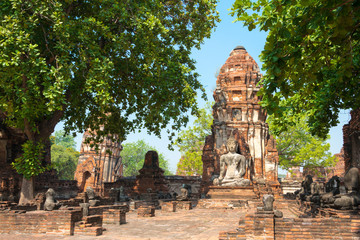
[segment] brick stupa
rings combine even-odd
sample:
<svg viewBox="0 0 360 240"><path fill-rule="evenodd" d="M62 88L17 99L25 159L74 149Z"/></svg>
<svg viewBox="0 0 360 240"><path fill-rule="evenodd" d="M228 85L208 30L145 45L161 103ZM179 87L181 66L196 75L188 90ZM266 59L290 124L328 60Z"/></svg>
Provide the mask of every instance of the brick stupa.
<svg viewBox="0 0 360 240"><path fill-rule="evenodd" d="M261 76L258 65L255 61L242 46L238 46L231 52L229 57L220 70L216 83L216 88L213 95L215 100L213 108L213 117L212 134L206 138L202 159L203 162L202 191L206 193L212 184L212 179L220 174L220 156L226 152L226 142L232 133L239 144L239 153L249 159L249 166L245 178L250 179L252 183L264 183L268 186L279 186L278 179L278 154L276 148L275 141L269 133L269 129L268 125L265 121L267 116L265 111L259 104L260 98L257 94L261 87L259 83Z"/></svg>
<svg viewBox="0 0 360 240"><path fill-rule="evenodd" d="M148 151L145 156L144 166L139 171L139 175L136 176L136 180L135 185L133 189L135 194L141 195L143 194L152 193L154 194L158 192L164 192L164 193L168 192L168 187L165 180L164 174L164 170L159 167L159 162L158 155L156 151ZM149 192L150 190L151 188L151 192Z"/></svg>

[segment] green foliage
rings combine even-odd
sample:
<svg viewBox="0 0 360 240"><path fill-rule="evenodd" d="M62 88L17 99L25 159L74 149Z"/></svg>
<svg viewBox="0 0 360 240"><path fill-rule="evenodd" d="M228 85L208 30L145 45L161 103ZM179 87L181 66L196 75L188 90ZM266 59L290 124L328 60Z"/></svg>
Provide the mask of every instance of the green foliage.
<svg viewBox="0 0 360 240"><path fill-rule="evenodd" d="M23 154L12 163L13 168L15 168L18 173L23 175L26 179L31 179L32 177L42 173L51 168L51 166L44 166L42 162L43 156L44 158L45 148L44 150L45 145L41 142L35 143L29 140L22 145L23 150Z"/></svg>
<svg viewBox="0 0 360 240"><path fill-rule="evenodd" d="M213 120L211 110L211 106L215 103L211 102L208 102L205 108L200 109L200 113L198 118L194 121L193 125L184 130L180 131L177 141L174 143L178 146L182 156L177 166L177 174L186 175L202 175L202 162L201 158L206 136L211 135L211 127Z"/></svg>
<svg viewBox="0 0 360 240"><path fill-rule="evenodd" d="M56 131L53 137L54 144L52 144L51 149L51 161L53 165L57 172L59 179L66 180L73 180L75 171L77 166L79 156L79 152L75 150L75 142L74 138L70 135L64 135L64 131L60 130L61 131Z"/></svg>
<svg viewBox="0 0 360 240"><path fill-rule="evenodd" d="M232 14L237 16L237 20L241 22L251 30L257 27L261 30L269 32L264 49L261 55L261 59L264 63L263 68L266 72L262 81L263 87L259 93L263 96L262 104L270 114L274 114L280 131L284 130L295 120L287 116L307 114L307 120L311 133L323 138L327 136L330 127L337 125L339 109L356 109L360 107L360 89L359 78L360 60L359 1L348 1L342 0L338 1L318 0L311 1L289 0L280 1L268 0L249 1L245 0L236 0L232 9Z"/></svg>
<svg viewBox="0 0 360 240"><path fill-rule="evenodd" d="M123 176L127 177L128 176L135 176L139 174L139 170L143 167L144 162L146 153L151 150L158 152L159 162L159 166L165 171L164 175L172 175L169 169L168 164L168 160L160 153L156 149L156 148L149 145L143 140L139 140L135 142L127 143L123 144L123 149L121 152L122 161L123 165Z"/></svg>
<svg viewBox="0 0 360 240"><path fill-rule="evenodd" d="M73 136L71 135L67 135L66 136L65 131L61 130L54 132L54 144L62 146L65 148L69 148L75 150L75 148L76 144Z"/></svg>
<svg viewBox="0 0 360 240"><path fill-rule="evenodd" d="M322 139L311 135L309 127L306 124L306 117L304 116L297 120L297 125L289 126L287 131L282 131L275 137L277 148L279 155L279 165L284 169L288 170L294 166L302 166L306 168L313 169L320 166L326 167L330 166L334 166L336 157L331 155L329 151L331 145ZM271 115L268 119L271 132L278 132L277 127L272 116Z"/></svg>
<svg viewBox="0 0 360 240"><path fill-rule="evenodd" d="M205 99L204 89L198 80L198 75L195 71L195 61L189 57L194 47L199 49L204 39L210 37L211 31L219 19L215 9L216 0L173 1L161 0L132 1L100 0L85 1L71 0L19 0L1 0L0 8L0 114L8 126L23 129L28 139L36 142L47 140L60 120L64 121L64 132L77 131L82 132L89 128L97 132L98 142L108 134L116 134L122 142L128 133L138 128L145 128L159 137L160 130L171 123L171 127L168 132L170 137L188 122L188 113L196 114L198 110L196 100L198 90Z"/></svg>

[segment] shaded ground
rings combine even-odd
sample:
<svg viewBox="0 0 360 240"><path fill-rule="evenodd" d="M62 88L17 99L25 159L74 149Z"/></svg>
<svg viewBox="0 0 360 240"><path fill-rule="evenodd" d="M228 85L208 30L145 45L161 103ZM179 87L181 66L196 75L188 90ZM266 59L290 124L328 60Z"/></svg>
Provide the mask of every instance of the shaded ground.
<svg viewBox="0 0 360 240"><path fill-rule="evenodd" d="M0 240L9 240L22 239L26 240L39 239L49 240L62 239L78 239L83 240L94 239L101 240L105 239L108 240L116 239L120 240L161 239L194 239L198 240L217 239L220 231L226 231L235 230L238 224L239 219L244 217L246 212L243 210L220 210L200 209L196 208L189 211L185 211L172 213L165 213L160 210L156 210L155 217L149 218L137 218L137 212L129 212L126 216L127 223L123 225L112 225L104 224L103 226L106 230L103 235L95 237L89 236L83 236L75 234L74 236L67 236L51 234L38 234L24 235L4 234L0 235Z"/></svg>

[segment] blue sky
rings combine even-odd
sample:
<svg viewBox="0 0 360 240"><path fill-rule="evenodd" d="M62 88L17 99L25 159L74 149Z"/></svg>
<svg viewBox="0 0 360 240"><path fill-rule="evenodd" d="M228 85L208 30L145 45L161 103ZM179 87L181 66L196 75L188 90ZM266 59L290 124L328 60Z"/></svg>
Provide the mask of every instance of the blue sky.
<svg viewBox="0 0 360 240"><path fill-rule="evenodd" d="M254 58L261 68L261 63L259 60L259 56L265 44L267 33L254 30L249 32L247 28L242 27L242 23L234 22L234 17L231 17L228 10L234 1L230 1L222 0L218 5L217 9L222 20L214 31L210 39L206 39L200 50L194 50L191 57L196 60L197 71L200 75L199 79L205 88L207 95L209 101L213 101L212 93L215 87L216 83L215 73L225 62L229 55L232 49L239 45L244 46L249 54ZM170 166L170 170L174 173L176 172L176 165L180 158L180 154L177 150L171 151L167 148L169 141L165 130L163 130L161 139L152 135L148 135L145 131L129 135L127 139L124 143L137 141L143 138L149 145L153 146L167 158ZM334 154L340 152L342 145L342 126L347 123L350 119L349 111L343 110L340 115L339 125L330 130L331 139L329 141L331 145L331 152ZM82 136L79 134L76 139L77 143L77 148L79 151ZM205 101L199 98L199 106L202 107L205 105ZM61 129L61 124L55 129L57 130Z"/></svg>

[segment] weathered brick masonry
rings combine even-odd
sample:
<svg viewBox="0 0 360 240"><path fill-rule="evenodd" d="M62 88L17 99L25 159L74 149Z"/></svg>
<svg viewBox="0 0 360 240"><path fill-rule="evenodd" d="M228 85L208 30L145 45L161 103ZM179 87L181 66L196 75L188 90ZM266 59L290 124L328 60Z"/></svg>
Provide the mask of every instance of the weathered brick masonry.
<svg viewBox="0 0 360 240"><path fill-rule="evenodd" d="M0 220L1 224L0 233L22 234L31 233L57 233L67 235L73 235L74 233L75 222L81 220L82 214L80 210L59 210L57 211L52 211L48 212L44 211L34 211L23 213L16 213L16 211L6 212L0 212Z"/></svg>
<svg viewBox="0 0 360 240"><path fill-rule="evenodd" d="M354 166L360 168L360 109L356 109L351 111L351 119L347 125L346 123L343 127L343 143L344 141L343 147L344 151L345 169L346 171L350 168Z"/></svg>
<svg viewBox="0 0 360 240"><path fill-rule="evenodd" d="M67 235L81 234L92 235L100 235L102 232L102 223L115 224L122 224L126 223L126 211L128 210L127 206L116 206L113 205L109 206L89 207L89 216L83 218L81 209L78 207L73 210L38 211L29 211L27 212L19 210L4 211L0 211L0 221L1 223L0 234L18 234L53 233ZM92 227L86 228L89 225L94 224L97 226L93 228Z"/></svg>
<svg viewBox="0 0 360 240"><path fill-rule="evenodd" d="M238 240L261 239L291 240L296 239L302 240L303 239L335 239L339 240L348 239L360 239L360 220L359 215L355 216L350 216L348 215L344 218L275 218L271 212L267 213L256 213L252 212L247 214L244 219L240 219L239 224L236 231L220 232L219 235L219 240L223 240L234 239Z"/></svg>
<svg viewBox="0 0 360 240"><path fill-rule="evenodd" d="M355 218L275 218L274 223L275 233L274 238L278 240L287 239L322 239L326 240L331 239L336 239L340 240L345 239L359 239L360 235L359 233L360 229L360 218Z"/></svg>

